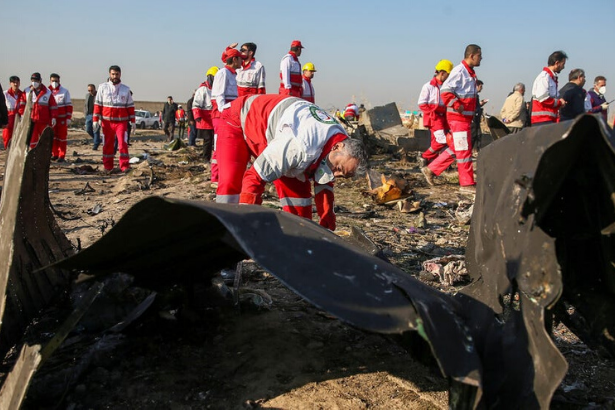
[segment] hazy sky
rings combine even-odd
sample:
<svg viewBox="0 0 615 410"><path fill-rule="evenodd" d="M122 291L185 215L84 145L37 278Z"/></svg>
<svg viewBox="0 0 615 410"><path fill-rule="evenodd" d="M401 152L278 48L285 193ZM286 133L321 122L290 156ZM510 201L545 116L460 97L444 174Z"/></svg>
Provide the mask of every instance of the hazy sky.
<svg viewBox="0 0 615 410"><path fill-rule="evenodd" d="M177 101L186 101L212 65L223 66L220 57L225 47L232 42L255 42L258 46L256 57L267 69L267 91L278 92L280 61L294 39L300 39L305 47L300 63L313 62L318 70L313 81L317 103L327 109L344 106L352 101L371 107L395 101L401 110L416 110L420 87L431 78L436 63L443 58L460 63L466 44L475 43L481 46L484 58L476 74L486 83L481 98L491 99L485 107L487 113L498 114L507 94L518 81L526 84L528 100L533 81L552 51L563 49L570 57L560 78L560 87L565 84L572 68L586 69L589 89L596 74L607 77L607 99L615 99L615 0L595 0L591 2L574 2L569 0L465 1L458 0L422 1L403 0L395 1L284 1L272 0L250 1L115 1L61 0L55 1L1 0L2 29L0 81L6 90L9 75L19 75L24 89L33 71L41 72L46 85L51 72L59 73L63 84L75 98L83 98L89 82L98 84L106 80L108 67L114 63L122 67L122 81L132 88L136 100L164 101L167 95L173 95Z"/></svg>

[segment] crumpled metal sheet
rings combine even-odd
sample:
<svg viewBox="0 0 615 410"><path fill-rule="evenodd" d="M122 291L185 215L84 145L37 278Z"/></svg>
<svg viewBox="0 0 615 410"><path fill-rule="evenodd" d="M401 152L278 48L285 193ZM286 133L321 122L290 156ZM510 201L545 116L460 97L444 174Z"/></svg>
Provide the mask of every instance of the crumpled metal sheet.
<svg viewBox="0 0 615 410"><path fill-rule="evenodd" d="M2 325L0 332L0 356L3 357L10 348L20 341L26 328L39 313L60 294L67 290L69 282L69 272L56 267L34 272L40 268L67 257L74 253L70 243L59 227L53 215L48 196L48 184L53 132L49 127L44 130L35 149L29 149L28 135L30 120L18 121L7 157L6 170L0 204L0 294L7 296L0 301L0 313ZM29 118L32 102L29 98L23 118Z"/></svg>
<svg viewBox="0 0 615 410"><path fill-rule="evenodd" d="M613 191L615 164L613 138L600 118L585 116L574 122L533 128L498 140L481 151L478 170L480 176L466 257L473 283L454 297L438 292L389 264L356 248L314 223L283 212L255 206L243 206L149 198L135 205L106 236L81 253L58 263L62 268L85 269L98 275L118 271L133 273L137 281L152 285L189 279L190 275L208 276L249 256L308 301L356 327L373 332L404 335L416 330L429 344L443 374L451 380L451 408L493 407L548 408L552 395L566 372L567 364L545 331L545 309L551 308L562 294L585 291L612 295L604 310L614 314L613 303ZM581 272L573 250L590 251L596 261L592 283L608 284L601 287L579 287Z"/></svg>

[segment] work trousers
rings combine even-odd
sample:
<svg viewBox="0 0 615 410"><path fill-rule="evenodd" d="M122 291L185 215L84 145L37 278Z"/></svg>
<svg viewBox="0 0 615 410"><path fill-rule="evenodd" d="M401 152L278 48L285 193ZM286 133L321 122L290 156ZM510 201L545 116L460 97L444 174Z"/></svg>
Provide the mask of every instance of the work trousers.
<svg viewBox="0 0 615 410"><path fill-rule="evenodd" d="M466 186L475 185L472 156L472 146L471 121L463 121L449 120L449 124L451 131L455 154L457 161L457 165L459 176L459 182L461 186Z"/></svg>
<svg viewBox="0 0 615 410"><path fill-rule="evenodd" d="M12 137L15 120L15 115L9 115L8 119L8 123L6 127L6 128L3 129L2 135L4 147L6 149L8 149L9 144Z"/></svg>
<svg viewBox="0 0 615 410"><path fill-rule="evenodd" d="M203 157L205 162L211 162L212 156L214 136L214 129L197 129L197 137L203 139ZM196 136L194 143L189 143L189 145L194 146L196 145Z"/></svg>
<svg viewBox="0 0 615 410"><path fill-rule="evenodd" d="M201 138L202 138L202 136L198 136L198 131L194 122L189 123L188 132L188 145L191 146L196 146L196 140L197 136Z"/></svg>
<svg viewBox="0 0 615 410"><path fill-rule="evenodd" d="M219 174L217 156L216 150L217 146L218 129L221 122L220 118L214 118L212 119L214 130L213 145L212 149L211 162L211 182L219 182Z"/></svg>
<svg viewBox="0 0 615 410"><path fill-rule="evenodd" d="M85 123L86 131L93 139L93 149L96 151L101 143L101 141L100 128L98 131L94 132L93 127L93 115L91 114L86 116L86 121Z"/></svg>
<svg viewBox="0 0 615 410"><path fill-rule="evenodd" d="M447 147L446 136L446 130L433 130L432 128L431 132L430 147L422 154L422 158L423 158L430 162L437 158L441 151Z"/></svg>
<svg viewBox="0 0 615 410"><path fill-rule="evenodd" d="M44 130L47 126L50 126L46 123L42 122L36 122L32 121L31 125L32 135L31 133L30 145L30 149L35 148Z"/></svg>
<svg viewBox="0 0 615 410"><path fill-rule="evenodd" d="M178 124L178 136L179 138L183 138L184 137L186 125L185 122L181 121Z"/></svg>
<svg viewBox="0 0 615 410"><path fill-rule="evenodd" d="M221 203L239 203L240 194L242 190L242 181L248 163L252 155L256 156L260 153L251 152L244 138L242 129L221 120L219 127L216 152L218 159L219 175L216 202ZM286 212L307 218L312 220L312 201L311 184L309 180L301 181L297 178L283 177L273 181L278 194L282 208Z"/></svg>
<svg viewBox="0 0 615 410"><path fill-rule="evenodd" d="M120 122L102 121L103 139L103 165L106 170L112 170L114 166L115 148L114 146L117 139L117 144L119 152L119 166L122 171L124 171L130 168L128 148L128 137L127 133L128 127L128 123L124 121Z"/></svg>
<svg viewBox="0 0 615 410"><path fill-rule="evenodd" d="M174 120L164 121L164 132L167 137L169 141L173 139L174 138L175 122Z"/></svg>
<svg viewBox="0 0 615 410"><path fill-rule="evenodd" d="M52 156L59 158L65 158L67 147L67 127L66 123L62 124L59 123L53 128L54 132L54 136L52 148Z"/></svg>

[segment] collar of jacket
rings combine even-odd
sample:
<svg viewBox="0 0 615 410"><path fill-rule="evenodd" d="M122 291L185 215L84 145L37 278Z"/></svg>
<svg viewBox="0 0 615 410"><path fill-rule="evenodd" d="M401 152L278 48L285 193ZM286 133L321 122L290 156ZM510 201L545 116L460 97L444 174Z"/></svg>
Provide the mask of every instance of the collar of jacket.
<svg viewBox="0 0 615 410"><path fill-rule="evenodd" d="M329 139L325 144L323 148L322 152L318 159L315 161L307 168L305 173L308 177L312 177L320 164L326 157L331 151L334 145L339 142L346 140L348 137L342 133L338 133L329 138Z"/></svg>
<svg viewBox="0 0 615 410"><path fill-rule="evenodd" d="M440 87L442 84L442 82L437 79L438 78L434 76L430 82L431 85Z"/></svg>
<svg viewBox="0 0 615 410"><path fill-rule="evenodd" d="M475 78L476 76L474 69L468 65L465 61L466 60L462 60L462 63L469 73L471 77Z"/></svg>
<svg viewBox="0 0 615 410"><path fill-rule="evenodd" d="M298 61L298 58L295 52L291 51L290 50L288 54L292 56L292 58L296 61Z"/></svg>
<svg viewBox="0 0 615 410"><path fill-rule="evenodd" d="M556 85L558 81L558 77L557 74L552 71L552 70L547 67L544 67L543 70L544 71L548 73L548 75L555 81Z"/></svg>
<svg viewBox="0 0 615 410"><path fill-rule="evenodd" d="M303 76L303 79L309 83L311 83L311 78L306 78L308 77Z"/></svg>
<svg viewBox="0 0 615 410"><path fill-rule="evenodd" d="M233 74L236 75L236 70L231 67L227 65L225 65L225 68Z"/></svg>
<svg viewBox="0 0 615 410"><path fill-rule="evenodd" d="M242 63L242 67L243 69L247 69L248 67L252 65L255 60L255 58L250 59L252 60L246 60L243 62Z"/></svg>

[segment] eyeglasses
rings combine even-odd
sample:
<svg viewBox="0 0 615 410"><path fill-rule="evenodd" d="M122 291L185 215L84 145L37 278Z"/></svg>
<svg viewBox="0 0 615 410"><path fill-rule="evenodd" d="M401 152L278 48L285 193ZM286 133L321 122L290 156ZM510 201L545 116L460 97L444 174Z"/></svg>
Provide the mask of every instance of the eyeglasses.
<svg viewBox="0 0 615 410"><path fill-rule="evenodd" d="M243 48L239 50L240 52L245 53L243 52L247 52L250 50Z"/></svg>

